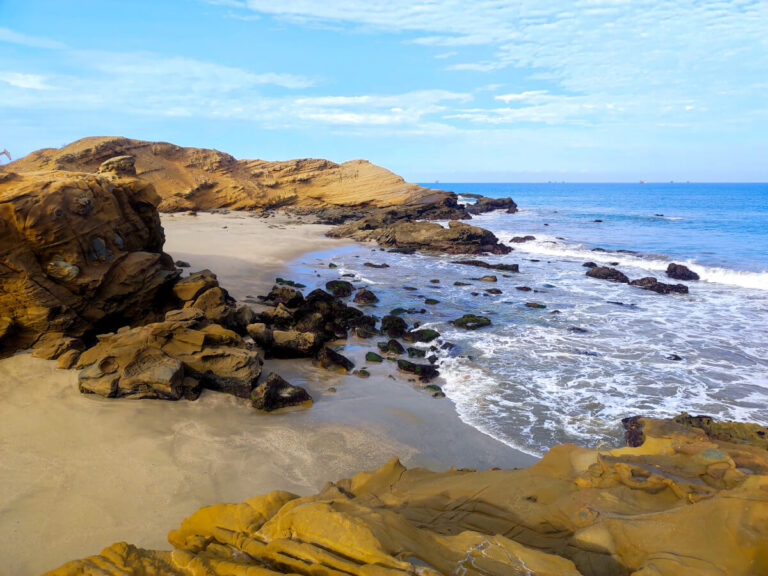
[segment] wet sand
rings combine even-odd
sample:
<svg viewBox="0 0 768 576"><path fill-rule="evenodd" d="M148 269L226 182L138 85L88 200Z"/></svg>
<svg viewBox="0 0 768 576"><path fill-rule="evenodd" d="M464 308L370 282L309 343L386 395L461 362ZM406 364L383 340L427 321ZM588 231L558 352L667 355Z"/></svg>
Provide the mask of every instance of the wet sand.
<svg viewBox="0 0 768 576"><path fill-rule="evenodd" d="M74 558L94 554L115 541L125 540L146 548L169 549L165 534L198 507L218 502L237 501L278 488L306 495L319 490L326 482L379 466L395 454L408 466L449 467L511 467L529 465L534 459L488 437L461 422L448 399L435 400L400 377L393 379L390 364L369 367L373 377L367 380L320 371L308 361L267 361L264 372L275 370L293 382L307 387L315 400L314 406L271 414L257 413L244 400L208 391L196 402L111 400L78 394L75 371L58 371L53 363L22 354L0 362L0 535L0 576L36 575ZM210 267L235 297L261 293L270 286L275 275L287 274L283 263L308 251L332 248L343 243L322 237L324 226L279 224L285 228L270 228L274 221L247 215L164 216L168 251L173 257L190 261L194 269ZM348 352L360 367L365 347L351 338Z"/></svg>

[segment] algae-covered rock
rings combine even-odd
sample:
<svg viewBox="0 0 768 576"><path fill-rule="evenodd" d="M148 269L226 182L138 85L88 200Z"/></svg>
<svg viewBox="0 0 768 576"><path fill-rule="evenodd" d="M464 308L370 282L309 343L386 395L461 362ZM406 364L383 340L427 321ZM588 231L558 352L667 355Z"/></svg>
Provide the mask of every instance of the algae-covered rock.
<svg viewBox="0 0 768 576"><path fill-rule="evenodd" d="M473 330L490 325L491 321L489 318L472 314L466 314L461 317L452 321L451 324L457 327L466 329Z"/></svg>
<svg viewBox="0 0 768 576"><path fill-rule="evenodd" d="M326 290L336 297L346 297L350 296L352 292L354 287L350 282L342 280L334 280L326 283Z"/></svg>
<svg viewBox="0 0 768 576"><path fill-rule="evenodd" d="M368 362L372 362L379 363L383 362L383 357L378 354L374 352L367 352L365 358L367 363Z"/></svg>
<svg viewBox="0 0 768 576"><path fill-rule="evenodd" d="M392 315L385 315L381 321L381 332L393 338L402 337L403 333L407 330L408 325L401 317Z"/></svg>
<svg viewBox="0 0 768 576"><path fill-rule="evenodd" d="M383 352L391 354L400 355L405 352L405 348L395 339L391 339L386 342L379 342L378 345L379 349Z"/></svg>
<svg viewBox="0 0 768 576"><path fill-rule="evenodd" d="M397 361L398 369L404 372L416 375L423 382L427 382L439 376L439 372L435 367L430 364L418 364L402 359Z"/></svg>
<svg viewBox="0 0 768 576"><path fill-rule="evenodd" d="M402 336L405 341L410 342L417 342L428 343L434 340L441 335L434 329L421 329L406 331Z"/></svg>

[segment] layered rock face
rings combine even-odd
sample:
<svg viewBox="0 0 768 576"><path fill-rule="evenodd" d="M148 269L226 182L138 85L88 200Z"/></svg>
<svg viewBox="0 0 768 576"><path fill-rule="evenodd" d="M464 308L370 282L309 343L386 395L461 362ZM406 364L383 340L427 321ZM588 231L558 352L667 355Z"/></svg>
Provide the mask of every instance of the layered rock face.
<svg viewBox="0 0 768 576"><path fill-rule="evenodd" d="M440 474L422 469L407 470L395 459L380 469L327 485L318 495L303 498L279 490L238 504L221 504L201 509L168 534L173 552L148 551L123 543L114 544L99 555L69 563L49 574L59 576L82 574L259 575L295 574L299 575L432 576L453 574L485 576L517 574L619 576L753 575L768 573L768 457L765 426L713 423L710 419L684 416L668 421L629 419L626 424L637 447L599 451L568 445L555 447L538 463L523 470L451 470Z"/></svg>
<svg viewBox="0 0 768 576"><path fill-rule="evenodd" d="M154 302L178 276L171 258L162 251L164 237L156 206L161 201L152 185L132 176L130 166L118 163L97 174L58 172L17 174L0 171L0 327L0 353L9 353L32 344L44 333L54 333L76 336L146 318L155 307Z"/></svg>
<svg viewBox="0 0 768 576"><path fill-rule="evenodd" d="M17 171L64 170L82 172L96 172L102 163L113 158L128 155L134 157L137 175L153 184L161 198L159 209L163 211L208 210L222 208L245 210L286 207L328 211L332 208L344 208L346 217L355 216L355 209L394 206L418 206L455 198L452 193L424 188L407 182L392 172L363 160L355 160L339 164L320 159L301 159L278 162L258 160L238 160L228 154L216 150L180 147L169 143L144 141L115 137L90 137L72 143L60 149L45 149L37 151L9 165L9 169Z"/></svg>

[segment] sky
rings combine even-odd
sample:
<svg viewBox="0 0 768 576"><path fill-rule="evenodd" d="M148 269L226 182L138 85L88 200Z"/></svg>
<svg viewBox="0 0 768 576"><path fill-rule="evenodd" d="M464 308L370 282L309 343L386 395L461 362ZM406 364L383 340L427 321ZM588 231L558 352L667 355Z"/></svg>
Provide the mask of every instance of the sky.
<svg viewBox="0 0 768 576"><path fill-rule="evenodd" d="M57 147L86 136L115 135L223 150L239 158L283 159L318 156L338 162L362 157L418 182L661 181L768 181L768 0L392 0L374 2L351 0L0 0L0 145L17 158L42 147Z"/></svg>

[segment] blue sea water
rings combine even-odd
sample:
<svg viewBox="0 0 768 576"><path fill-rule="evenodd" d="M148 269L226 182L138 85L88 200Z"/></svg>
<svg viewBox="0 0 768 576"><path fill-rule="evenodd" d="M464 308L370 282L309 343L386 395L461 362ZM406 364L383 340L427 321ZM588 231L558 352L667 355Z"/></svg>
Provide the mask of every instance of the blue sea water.
<svg viewBox="0 0 768 576"><path fill-rule="evenodd" d="M490 271L456 264L457 256L417 254L404 256L357 243L334 253L316 253L308 264L297 268L297 274L310 288L342 275L373 290L382 301L370 312L381 315L398 306L428 311L406 315L406 321L437 329L454 348L437 350L442 387L463 421L510 445L537 455L556 443L573 442L588 446L620 444L620 418L637 414L664 417L684 411L768 424L768 184L443 184L438 186L460 194L477 193L493 197L512 196L520 208L516 215L498 211L474 217L472 223L489 229L515 249L508 255L484 257L489 262L519 263L519 274L496 273L497 283L474 281ZM619 268L632 279L652 275L664 282L669 261L684 263L702 276L699 282L688 282L688 295L659 295L636 287L588 278L583 264L588 261ZM490 317L492 326L470 332L453 327L449 321L469 311ZM512 236L534 235L535 241L510 243ZM368 268L364 262L387 263L389 268ZM425 305L427 297L439 300L439 305ZM528 308L528 302L543 304L545 308ZM501 289L501 294L487 293L487 288ZM326 267L331 258L339 268Z"/></svg>

